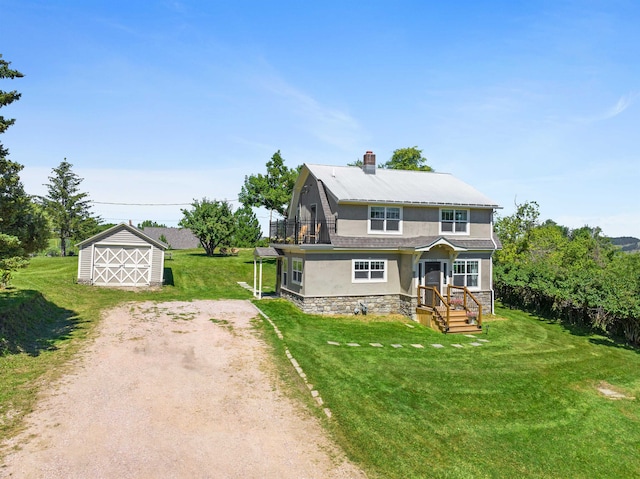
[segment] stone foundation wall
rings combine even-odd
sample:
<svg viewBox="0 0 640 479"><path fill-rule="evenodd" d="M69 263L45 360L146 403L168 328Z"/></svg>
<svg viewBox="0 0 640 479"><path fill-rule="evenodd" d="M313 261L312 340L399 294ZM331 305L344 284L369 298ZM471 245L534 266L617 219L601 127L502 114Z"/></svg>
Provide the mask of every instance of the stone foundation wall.
<svg viewBox="0 0 640 479"><path fill-rule="evenodd" d="M389 314L401 314L414 319L417 299L410 296L400 295L356 296L322 297L303 297L290 291L282 290L281 297L285 298L293 303L304 312L310 314L324 314L348 315L355 314L356 308L361 315L365 304L367 314L376 314L380 315Z"/></svg>
<svg viewBox="0 0 640 479"><path fill-rule="evenodd" d="M293 292L282 289L281 296L294 304L306 314L348 315L355 314L356 309L362 314L362 304L366 305L367 314L401 314L417 321L416 311L417 305L417 297L402 295L358 296L316 297L304 297ZM491 314L491 291L472 293L481 302L484 314Z"/></svg>
<svg viewBox="0 0 640 479"><path fill-rule="evenodd" d="M482 307L483 314L491 314L492 295L491 291L480 291L478 292L472 292L473 296L481 303ZM456 292L451 294L453 298L457 296L462 297L462 292Z"/></svg>

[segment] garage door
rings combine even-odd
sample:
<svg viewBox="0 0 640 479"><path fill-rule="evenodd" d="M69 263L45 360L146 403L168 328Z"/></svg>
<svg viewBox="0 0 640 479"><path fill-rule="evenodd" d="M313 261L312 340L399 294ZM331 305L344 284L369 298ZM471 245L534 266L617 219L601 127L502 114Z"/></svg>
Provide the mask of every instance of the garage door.
<svg viewBox="0 0 640 479"><path fill-rule="evenodd" d="M151 264L151 247L137 246L100 246L96 245L94 251L93 274L93 283L101 285L126 286L135 286L148 285L150 282Z"/></svg>

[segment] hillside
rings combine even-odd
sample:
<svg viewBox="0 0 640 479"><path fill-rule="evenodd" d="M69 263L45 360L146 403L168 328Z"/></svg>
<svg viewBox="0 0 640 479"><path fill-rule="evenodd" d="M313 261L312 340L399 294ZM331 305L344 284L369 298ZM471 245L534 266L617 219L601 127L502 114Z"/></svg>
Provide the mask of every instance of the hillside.
<svg viewBox="0 0 640 479"><path fill-rule="evenodd" d="M612 243L616 246L621 248L624 252L640 252L640 239L633 237L626 237L622 237L610 238Z"/></svg>

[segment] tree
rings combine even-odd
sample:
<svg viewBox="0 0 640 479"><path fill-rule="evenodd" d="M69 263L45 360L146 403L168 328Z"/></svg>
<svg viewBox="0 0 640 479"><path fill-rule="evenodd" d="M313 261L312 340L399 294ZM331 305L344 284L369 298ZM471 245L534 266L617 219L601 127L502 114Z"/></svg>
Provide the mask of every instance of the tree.
<svg viewBox="0 0 640 479"><path fill-rule="evenodd" d="M209 200L203 197L202 201L195 200L192 202L192 210L182 209L183 217L179 222L179 226L190 229L199 240L205 251L208 256L212 256L215 250L218 246L228 244L236 231L236 219L229 203L225 201Z"/></svg>
<svg viewBox="0 0 640 479"><path fill-rule="evenodd" d="M0 141L0 286L5 286L9 280L13 271L28 264L27 259L28 255L44 248L48 237L48 231L46 219L31 197L25 193L19 174L23 166L8 159L8 151ZM0 79L7 78L11 79L24 77L22 73L9 68L10 63L3 60L0 54ZM7 92L0 90L0 108L8 105L20 98L20 94L15 91ZM5 132L16 120L0 117L0 134Z"/></svg>
<svg viewBox="0 0 640 479"><path fill-rule="evenodd" d="M239 197L240 202L245 206L250 207L264 207L269 210L271 222L273 211L277 211L281 216L287 216L287 208L290 202L294 186L298 173L298 169L291 169L284 165L284 161L279 150L278 150L266 164L267 171L266 175L261 174L246 176Z"/></svg>
<svg viewBox="0 0 640 479"><path fill-rule="evenodd" d="M159 227L166 228L166 225L157 223L157 222L150 220L144 220L144 221L140 223L137 225L138 229L142 229L142 230L146 227Z"/></svg>
<svg viewBox="0 0 640 479"><path fill-rule="evenodd" d="M0 54L0 79L8 78L9 79L21 78L24 76L21 72L9 68L10 63L2 59L2 54ZM8 105L15 101L20 100L21 94L14 90L8 92L0 90L0 108ZM15 119L5 119L4 116L0 115L0 134L4 133L8 127L15 123ZM0 158L5 158L8 154L8 149L7 151L0 142Z"/></svg>
<svg viewBox="0 0 640 479"><path fill-rule="evenodd" d="M72 170L73 165L67 162L65 158L58 167L52 169L53 176L48 177L51 183L47 184L48 195L42 199L45 207L53 226L54 231L61 244L61 255L66 257L66 243L68 239L81 240L86 236L90 236L92 232L97 230L100 222L98 218L92 217L90 209L90 201L87 193L79 191L79 186L83 179L77 176Z"/></svg>
<svg viewBox="0 0 640 479"><path fill-rule="evenodd" d="M245 206L238 209L234 214L236 219L237 229L232 241L232 246L243 247L255 247L258 243L262 236L262 232L257 218L251 207Z"/></svg>
<svg viewBox="0 0 640 479"><path fill-rule="evenodd" d="M433 168L426 164L427 159L422 156L422 150L416 146L412 147L395 149L390 160L380 165L381 168L420 171L433 171Z"/></svg>

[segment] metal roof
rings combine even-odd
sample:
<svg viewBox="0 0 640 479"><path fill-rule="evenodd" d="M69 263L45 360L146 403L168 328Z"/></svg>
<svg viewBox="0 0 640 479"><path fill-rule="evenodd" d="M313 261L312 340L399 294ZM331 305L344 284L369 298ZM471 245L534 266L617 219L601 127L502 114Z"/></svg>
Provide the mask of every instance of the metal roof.
<svg viewBox="0 0 640 479"><path fill-rule="evenodd" d="M358 167L319 165L310 165L305 165L313 176L320 180L339 203L415 204L433 206L455 206L499 208L497 203L470 185L447 173L385 169L376 168L375 174L368 174Z"/></svg>

